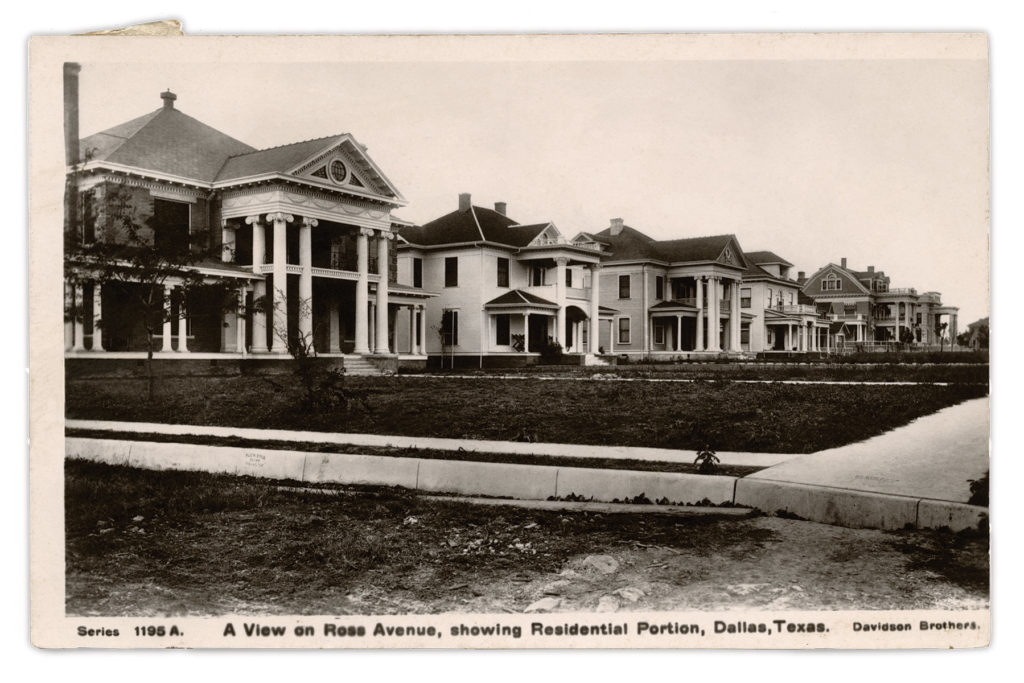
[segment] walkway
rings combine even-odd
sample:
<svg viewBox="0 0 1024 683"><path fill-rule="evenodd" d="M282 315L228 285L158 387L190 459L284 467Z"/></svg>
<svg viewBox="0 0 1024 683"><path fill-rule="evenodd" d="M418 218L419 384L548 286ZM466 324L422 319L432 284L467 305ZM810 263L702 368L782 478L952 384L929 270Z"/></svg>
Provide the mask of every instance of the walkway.
<svg viewBox="0 0 1024 683"><path fill-rule="evenodd" d="M968 401L920 418L905 426L865 441L801 456L749 475L748 479L753 479L842 488L870 492L966 503L970 496L968 481L982 477L989 468L989 398Z"/></svg>
<svg viewBox="0 0 1024 683"><path fill-rule="evenodd" d="M171 435L195 435L219 437L233 437L255 440L380 447L413 448L503 454L536 455L564 457L621 459L662 462L692 463L696 455L695 451L637 447L518 442L367 434L353 434L322 432L133 422L82 420L69 419L64 425L69 429L99 430L126 433L141 433ZM795 454L732 452L716 452L723 465L766 467L778 464L801 456Z"/></svg>
<svg viewBox="0 0 1024 683"><path fill-rule="evenodd" d="M927 381L923 382L911 381L827 380L765 379L705 378L641 377L626 377L615 374L613 370L607 373L600 372L589 375L583 375L568 373L558 375L524 374L478 374L472 375L450 374L401 374L402 378L421 378L467 380L530 380L553 381L563 380L574 381L680 383L701 383L716 382L746 384L834 385L899 386L931 386L978 385L987 383L978 383Z"/></svg>

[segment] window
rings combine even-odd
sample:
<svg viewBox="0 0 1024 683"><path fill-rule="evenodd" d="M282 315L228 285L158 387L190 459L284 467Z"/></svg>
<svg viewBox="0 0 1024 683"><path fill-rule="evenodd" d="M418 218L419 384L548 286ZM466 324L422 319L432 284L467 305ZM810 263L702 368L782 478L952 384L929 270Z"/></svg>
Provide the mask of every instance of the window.
<svg viewBox="0 0 1024 683"><path fill-rule="evenodd" d="M794 304L794 296L795 296L793 291L789 291L788 294L788 302L789 306Z"/></svg>
<svg viewBox="0 0 1024 683"><path fill-rule="evenodd" d="M497 259L497 287L509 287L509 274L510 262L509 258L499 257Z"/></svg>
<svg viewBox="0 0 1024 683"><path fill-rule="evenodd" d="M765 308L771 308L773 301L773 291L770 287L766 289L766 293Z"/></svg>
<svg viewBox="0 0 1024 683"><path fill-rule="evenodd" d="M153 224L155 245L157 249L175 252L185 252L189 246L189 231L190 207L188 203L165 200L157 198L154 202Z"/></svg>
<svg viewBox="0 0 1024 683"><path fill-rule="evenodd" d="M654 343L660 345L665 344L665 326L661 324L655 324L654 329Z"/></svg>
<svg viewBox="0 0 1024 683"><path fill-rule="evenodd" d="M413 258L412 263L412 269L413 287L422 288L422 258Z"/></svg>
<svg viewBox="0 0 1024 683"><path fill-rule="evenodd" d="M510 345L510 320L511 316L507 314L496 315L496 345L506 346Z"/></svg>
<svg viewBox="0 0 1024 683"><path fill-rule="evenodd" d="M622 344L630 344L630 318L626 317L618 318L618 339L617 343Z"/></svg>
<svg viewBox="0 0 1024 683"><path fill-rule="evenodd" d="M619 299L630 299L630 275L619 275Z"/></svg>
<svg viewBox="0 0 1024 683"><path fill-rule="evenodd" d="M458 311L449 309L445 309L442 315L442 335L443 339L442 343L446 346L458 346Z"/></svg>
<svg viewBox="0 0 1024 683"><path fill-rule="evenodd" d="M565 273L565 285L568 289L573 287L573 272L570 268L566 268Z"/></svg>
<svg viewBox="0 0 1024 683"><path fill-rule="evenodd" d="M458 257L445 257L445 287L458 287Z"/></svg>
<svg viewBox="0 0 1024 683"><path fill-rule="evenodd" d="M545 269L540 267L533 267L531 271L531 286L543 286L545 283Z"/></svg>
<svg viewBox="0 0 1024 683"><path fill-rule="evenodd" d="M81 195L82 207L82 239L83 243L88 244L95 242L96 236L96 223L97 217L95 213L94 202L94 195L93 191L86 191Z"/></svg>
<svg viewBox="0 0 1024 683"><path fill-rule="evenodd" d="M741 331L740 340L741 344L750 344L750 323L741 323Z"/></svg>
<svg viewBox="0 0 1024 683"><path fill-rule="evenodd" d="M655 298L661 301L664 297L664 276L657 276L655 282ZM659 343L664 343L662 342L656 342Z"/></svg>
<svg viewBox="0 0 1024 683"><path fill-rule="evenodd" d="M741 304L741 308L751 308L751 288L741 288L740 292Z"/></svg>
<svg viewBox="0 0 1024 683"><path fill-rule="evenodd" d="M842 280L834 273L829 273L821 282L821 291L837 291L842 289Z"/></svg>

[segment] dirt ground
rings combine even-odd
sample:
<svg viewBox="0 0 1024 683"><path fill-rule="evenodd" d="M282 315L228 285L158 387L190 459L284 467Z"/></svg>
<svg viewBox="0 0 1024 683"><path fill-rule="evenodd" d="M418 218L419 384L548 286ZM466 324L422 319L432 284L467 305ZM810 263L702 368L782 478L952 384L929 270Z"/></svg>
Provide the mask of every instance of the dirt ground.
<svg viewBox="0 0 1024 683"><path fill-rule="evenodd" d="M147 472L70 461L66 493L67 528L67 612L76 615L357 614L766 609L968 609L988 606L988 538L980 533L856 530L776 517L696 515L631 514L535 510L444 501L395 490L345 491L337 495L282 490L263 482L193 473Z"/></svg>

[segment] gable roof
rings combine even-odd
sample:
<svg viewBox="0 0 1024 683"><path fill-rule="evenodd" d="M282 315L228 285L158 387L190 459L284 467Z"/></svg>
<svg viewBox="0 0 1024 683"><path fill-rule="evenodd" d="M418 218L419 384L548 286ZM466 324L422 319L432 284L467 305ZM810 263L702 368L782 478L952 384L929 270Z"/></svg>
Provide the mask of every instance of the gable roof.
<svg viewBox="0 0 1024 683"><path fill-rule="evenodd" d="M429 246L484 241L492 242L518 248L527 246L551 224L543 223L521 225L512 219L494 210L471 205L467 210L457 210L433 220L421 226L402 227L399 234L411 244Z"/></svg>
<svg viewBox="0 0 1024 683"><path fill-rule="evenodd" d="M269 173L285 173L312 155L339 142L343 136L335 135L287 144L237 155L228 159L218 174L216 179L221 181L247 177Z"/></svg>
<svg viewBox="0 0 1024 683"><path fill-rule="evenodd" d="M714 261L718 259L726 247L733 243L737 246L737 255L742 268L748 265L734 235L728 234L668 240L656 240L629 226L624 225L618 233L613 235L610 227L594 234L593 237L610 245L615 260L658 260L670 262L691 262Z"/></svg>
<svg viewBox="0 0 1024 683"><path fill-rule="evenodd" d="M763 264L781 264L786 266L793 267L793 264L784 259L773 252L765 250L744 252L748 262L760 265Z"/></svg>
<svg viewBox="0 0 1024 683"><path fill-rule="evenodd" d="M802 285L801 290L811 296L817 295L822 296L841 296L845 294L870 295L871 293L860 281L854 272L833 263L829 263L810 276ZM826 275L829 271L833 271L840 277L845 280L850 282L855 286L855 290L836 290L822 291L811 286L820 282L822 277Z"/></svg>
<svg viewBox="0 0 1024 683"><path fill-rule="evenodd" d="M80 140L80 156L85 162L103 161L208 183L212 182L230 157L255 151L252 147L225 134L166 104L158 110Z"/></svg>

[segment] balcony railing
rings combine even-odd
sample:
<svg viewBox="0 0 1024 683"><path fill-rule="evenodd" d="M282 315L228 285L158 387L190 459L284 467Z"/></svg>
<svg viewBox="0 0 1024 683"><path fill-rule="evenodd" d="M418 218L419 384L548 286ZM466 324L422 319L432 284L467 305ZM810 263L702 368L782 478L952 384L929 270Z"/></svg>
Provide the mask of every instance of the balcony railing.
<svg viewBox="0 0 1024 683"><path fill-rule="evenodd" d="M565 293L567 298L589 300L591 295L591 289L588 287L565 287Z"/></svg>
<svg viewBox="0 0 1024 683"><path fill-rule="evenodd" d="M817 310L815 306L806 304L795 304L791 305L782 305L782 312L786 314L805 315L817 315Z"/></svg>
<svg viewBox="0 0 1024 683"><path fill-rule="evenodd" d="M916 296L917 294L916 288L891 288L884 294L895 295L907 295Z"/></svg>
<svg viewBox="0 0 1024 683"><path fill-rule="evenodd" d="M847 322L865 321L867 317L863 314L856 313L858 314L829 314L828 319L832 321Z"/></svg>

